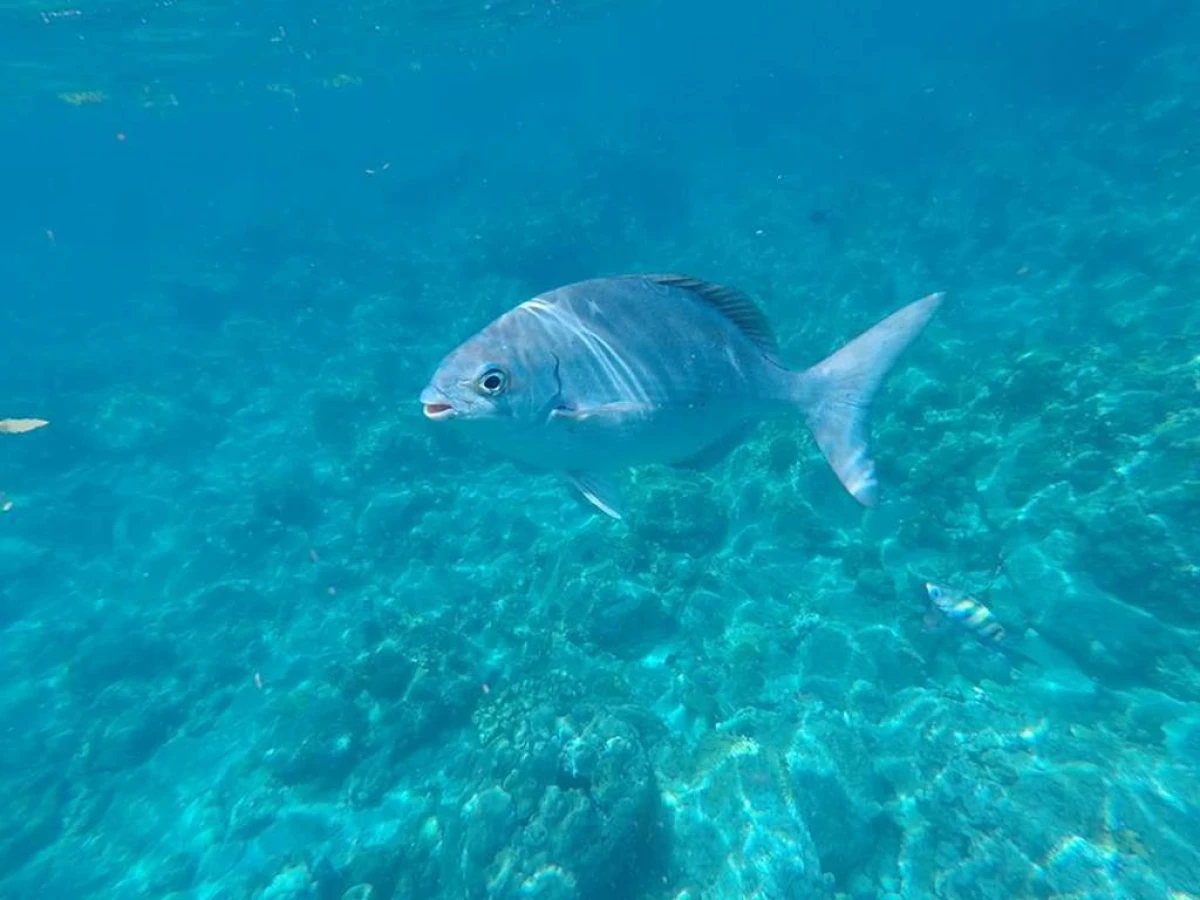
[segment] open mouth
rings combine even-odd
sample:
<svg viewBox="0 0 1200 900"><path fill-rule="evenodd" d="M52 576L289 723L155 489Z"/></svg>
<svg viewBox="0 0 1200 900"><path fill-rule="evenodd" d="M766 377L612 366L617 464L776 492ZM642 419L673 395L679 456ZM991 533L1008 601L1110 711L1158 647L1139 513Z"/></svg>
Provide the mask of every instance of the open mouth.
<svg viewBox="0 0 1200 900"><path fill-rule="evenodd" d="M423 411L426 418L436 421L448 418L454 415L454 409L448 404L444 403L427 403L423 403Z"/></svg>

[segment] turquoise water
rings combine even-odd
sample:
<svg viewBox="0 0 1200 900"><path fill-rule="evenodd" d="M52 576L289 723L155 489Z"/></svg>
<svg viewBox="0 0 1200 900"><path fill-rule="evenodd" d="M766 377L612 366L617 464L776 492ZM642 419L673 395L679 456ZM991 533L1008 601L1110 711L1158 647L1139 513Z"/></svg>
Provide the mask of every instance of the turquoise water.
<svg viewBox="0 0 1200 900"><path fill-rule="evenodd" d="M1200 897L1200 12L1184 0L721 4L665 0L226 4L66 1L1 7L0 416L48 419L48 426L0 437L0 897L9 898L720 900L727 898L1175 898ZM589 511L557 478L517 470L496 450L424 420L416 398L440 356L515 303L571 280L638 271L679 271L744 289L772 319L789 366L809 366L900 305L943 289L947 304L891 375L872 411L883 503L865 511L843 492L798 418L769 422L723 463L701 473L648 466L624 475L625 521ZM1029 663L927 619L926 581L953 586L987 604Z"/></svg>

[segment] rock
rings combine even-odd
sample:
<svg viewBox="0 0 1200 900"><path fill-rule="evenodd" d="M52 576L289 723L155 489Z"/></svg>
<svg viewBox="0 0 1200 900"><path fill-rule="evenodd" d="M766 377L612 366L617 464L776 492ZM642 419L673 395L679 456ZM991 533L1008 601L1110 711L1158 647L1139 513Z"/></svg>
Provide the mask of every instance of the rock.
<svg viewBox="0 0 1200 900"><path fill-rule="evenodd" d="M582 707L568 700L576 691L569 684L533 683L516 684L495 700L495 706L476 713L482 741L478 769L491 773L478 781L461 805L462 839L453 856L462 861L458 875L467 897L533 896L566 900L632 896L645 871L655 869L653 837L660 804L653 771L635 728L605 709Z"/></svg>
<svg viewBox="0 0 1200 900"><path fill-rule="evenodd" d="M622 580L604 585L593 597L586 624L586 636L598 646L619 656L630 658L642 655L674 630L676 623L666 611L657 593L628 580Z"/></svg>

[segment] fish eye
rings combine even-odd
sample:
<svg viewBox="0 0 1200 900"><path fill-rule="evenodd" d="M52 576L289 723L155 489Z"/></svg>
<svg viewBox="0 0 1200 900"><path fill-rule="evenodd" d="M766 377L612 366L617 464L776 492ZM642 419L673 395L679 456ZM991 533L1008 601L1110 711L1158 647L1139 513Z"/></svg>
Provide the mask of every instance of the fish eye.
<svg viewBox="0 0 1200 900"><path fill-rule="evenodd" d="M508 377L505 371L497 367L489 367L483 371L477 380L477 384L483 392L493 396L502 393L507 386Z"/></svg>

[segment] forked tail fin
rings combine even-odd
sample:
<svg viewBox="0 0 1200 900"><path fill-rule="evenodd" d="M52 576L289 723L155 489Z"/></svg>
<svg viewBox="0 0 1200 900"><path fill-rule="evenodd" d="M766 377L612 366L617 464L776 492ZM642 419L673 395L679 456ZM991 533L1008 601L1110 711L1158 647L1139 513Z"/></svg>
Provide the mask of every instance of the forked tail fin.
<svg viewBox="0 0 1200 900"><path fill-rule="evenodd" d="M820 449L847 491L863 505L873 506L879 498L874 463L870 456L867 438L869 409L872 399L901 352L918 336L940 306L944 295L936 292L914 302L892 314L813 367L797 375L795 397L805 412L808 424Z"/></svg>

